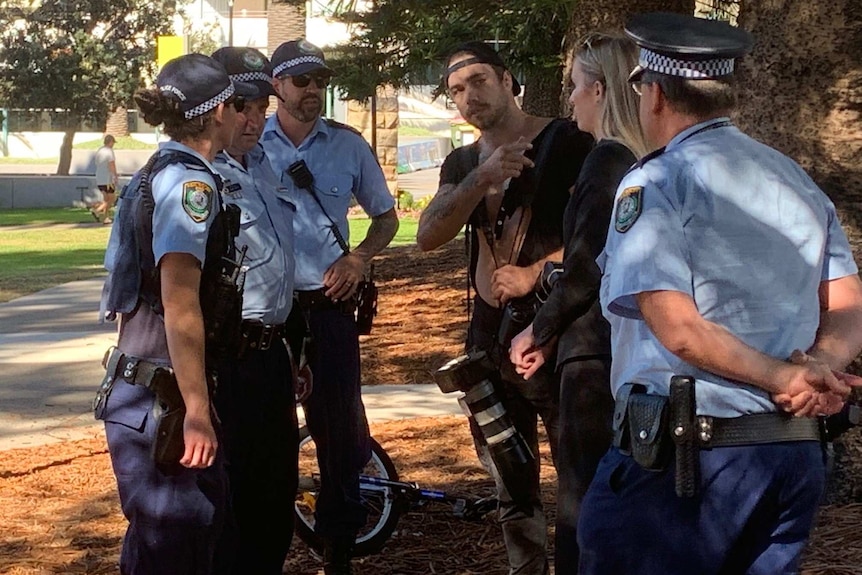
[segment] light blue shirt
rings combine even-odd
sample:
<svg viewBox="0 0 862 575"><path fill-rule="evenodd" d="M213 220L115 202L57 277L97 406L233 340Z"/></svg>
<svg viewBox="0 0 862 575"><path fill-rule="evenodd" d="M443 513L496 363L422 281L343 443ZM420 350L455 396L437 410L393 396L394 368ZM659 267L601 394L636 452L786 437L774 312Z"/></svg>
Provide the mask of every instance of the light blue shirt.
<svg viewBox="0 0 862 575"><path fill-rule="evenodd" d="M150 183L155 204L153 218L153 249L156 266L166 253L187 253L193 255L202 265L205 260L209 227L220 208L220 200L215 179L211 173L201 167L179 163L173 163L156 174ZM159 145L160 153L170 150L179 150L195 156L214 172L215 170L207 159L186 145L174 141L169 141Z"/></svg>
<svg viewBox="0 0 862 575"><path fill-rule="evenodd" d="M295 290L313 290L323 287L323 274L343 253L334 236L329 219L308 191L296 187L286 171L289 166L299 160L304 160L313 175L318 198L328 214L337 225L345 240L349 242L347 214L352 195L370 217L380 216L394 207L394 200L388 190L383 173L368 143L358 134L351 130L328 125L323 119L319 119L310 133L298 147L289 140L279 125L277 116L273 115L267 120L261 141L273 170L297 207L294 223L296 268Z"/></svg>
<svg viewBox="0 0 862 575"><path fill-rule="evenodd" d="M262 148L259 144L245 155L246 168L225 152L217 154L214 165L226 182L223 193L225 203L238 206L241 210L239 235L236 241L238 248L247 247L245 263L246 270L243 298L243 318L260 321L266 324L280 324L286 320L292 305L294 267L293 246L293 221L296 208L288 196L288 190L281 186L271 168Z"/></svg>
<svg viewBox="0 0 862 575"><path fill-rule="evenodd" d="M606 247L598 261L604 272L600 294L604 314L612 326L612 392L628 382L644 383L652 392L667 395L672 374L695 376L698 414L722 417L777 411L765 390L694 368L664 349L641 318L634 296L645 291L668 290L690 294L703 318L725 328L747 344L770 356L785 359L796 349L806 350L813 344L819 324L819 283L857 273L848 241L837 219L834 205L794 161L747 136L722 118L699 124L675 136L663 153L630 172L620 184L616 198L640 188L641 212L627 231L617 231L619 201L611 222Z"/></svg>

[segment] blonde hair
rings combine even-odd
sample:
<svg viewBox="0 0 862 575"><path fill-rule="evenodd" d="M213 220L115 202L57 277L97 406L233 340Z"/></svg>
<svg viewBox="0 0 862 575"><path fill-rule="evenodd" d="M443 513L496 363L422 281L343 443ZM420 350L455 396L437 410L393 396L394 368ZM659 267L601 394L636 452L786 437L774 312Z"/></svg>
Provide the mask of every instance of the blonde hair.
<svg viewBox="0 0 862 575"><path fill-rule="evenodd" d="M637 96L628 84L628 74L637 66L638 56L638 48L630 39L620 36L600 34L590 34L579 44L574 56L585 72L592 80L601 82L605 90L605 97L602 105L601 118L601 128L606 138L618 141L626 146L639 158L643 157L649 150L640 124L638 111L639 103Z"/></svg>

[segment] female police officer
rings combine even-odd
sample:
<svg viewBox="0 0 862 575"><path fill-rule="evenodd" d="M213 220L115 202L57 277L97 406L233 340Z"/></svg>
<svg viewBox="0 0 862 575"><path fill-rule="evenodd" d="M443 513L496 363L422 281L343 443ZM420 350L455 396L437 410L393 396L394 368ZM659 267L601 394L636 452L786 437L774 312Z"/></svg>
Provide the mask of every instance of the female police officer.
<svg viewBox="0 0 862 575"><path fill-rule="evenodd" d="M224 513L226 482L209 398L205 351L205 322L207 348L212 331L206 316L212 302L202 302L213 261L220 262L229 242L218 235L221 220L220 179L211 164L215 154L229 144L241 102L238 96L255 97L257 88L232 82L220 63L198 53L180 57L164 65L154 88L140 91L134 96L147 123L163 126L172 141L165 143L123 192L106 258L108 273L102 305L110 319L121 313L118 347L106 356L106 375L94 404L96 417L105 421L106 434L123 510L129 522L119 564L122 574L209 574L215 542ZM162 442L171 436L170 420L176 421L174 442Z"/></svg>

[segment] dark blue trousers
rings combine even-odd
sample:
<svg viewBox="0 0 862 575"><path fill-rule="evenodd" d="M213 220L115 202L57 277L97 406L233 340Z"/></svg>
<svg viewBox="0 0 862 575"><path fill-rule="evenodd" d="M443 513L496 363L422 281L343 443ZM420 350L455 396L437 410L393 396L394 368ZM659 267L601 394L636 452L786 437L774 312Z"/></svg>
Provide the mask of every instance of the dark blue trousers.
<svg viewBox="0 0 862 575"><path fill-rule="evenodd" d="M357 530L365 524L367 514L359 496L359 474L370 458L369 431L360 390L360 361L358 335L353 314L336 309L308 311L308 320L314 343L310 361L313 377L313 391L304 406L308 428L316 444L321 478L321 487L315 510L315 531L326 539L353 539Z"/></svg>
<svg viewBox="0 0 862 575"><path fill-rule="evenodd" d="M580 548L580 573L587 575L744 575L776 575L796 573L825 485L825 468L821 445L817 442L789 442L754 446L714 448L700 452L701 473L700 494L696 498L684 499L675 496L673 464L664 472L647 471L613 447L603 458L582 505L578 533Z"/></svg>
<svg viewBox="0 0 862 575"><path fill-rule="evenodd" d="M111 391L102 416L123 512L129 522L121 551L120 572L124 575L208 575L212 573L215 548L223 526L227 501L227 480L221 447L213 466L206 469L184 469L178 475L165 476L155 466L149 453L155 434L154 422L150 412L153 405L153 394L147 388L118 380Z"/></svg>
<svg viewBox="0 0 862 575"><path fill-rule="evenodd" d="M285 346L277 340L267 351L247 350L241 359L223 363L219 367L215 404L222 425L230 488L230 511L226 528L218 545L216 574L232 574L281 575L292 538L294 525L293 507L297 485L298 434L295 397L290 360Z"/></svg>

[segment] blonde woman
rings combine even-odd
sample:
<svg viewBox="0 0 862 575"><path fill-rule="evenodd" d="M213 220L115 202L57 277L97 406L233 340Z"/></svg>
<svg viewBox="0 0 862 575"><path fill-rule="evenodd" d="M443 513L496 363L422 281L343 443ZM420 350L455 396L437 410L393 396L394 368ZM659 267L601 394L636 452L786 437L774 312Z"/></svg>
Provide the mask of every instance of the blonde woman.
<svg viewBox="0 0 862 575"><path fill-rule="evenodd" d="M610 326L602 316L598 298L600 271L595 261L604 248L616 190L624 174L648 150L639 124L637 96L627 83L628 72L637 65L637 51L634 43L623 37L594 34L579 44L572 66L570 103L579 128L593 135L596 145L586 158L564 213L564 263L562 273L532 324L512 341L510 357L518 372L527 380L556 352L556 364L561 373L560 400L560 442L558 452L558 484L555 559L557 573L576 573L578 560L576 531L580 502L595 472L599 460L610 445L613 401L610 391Z"/></svg>

